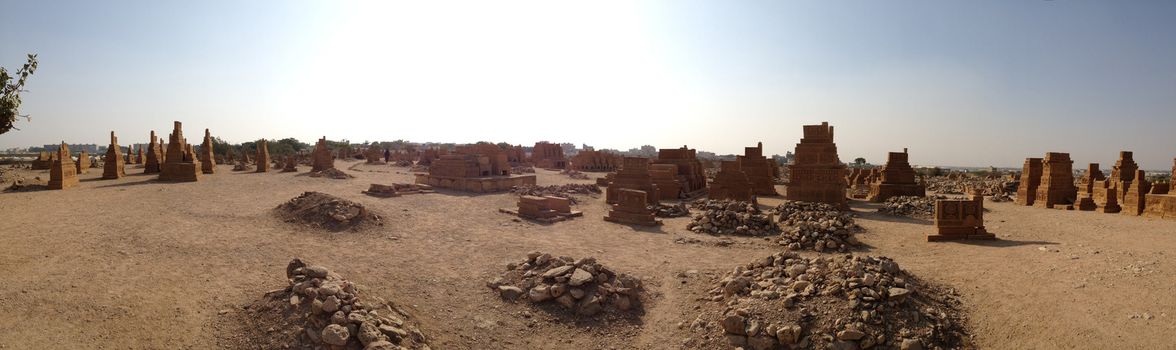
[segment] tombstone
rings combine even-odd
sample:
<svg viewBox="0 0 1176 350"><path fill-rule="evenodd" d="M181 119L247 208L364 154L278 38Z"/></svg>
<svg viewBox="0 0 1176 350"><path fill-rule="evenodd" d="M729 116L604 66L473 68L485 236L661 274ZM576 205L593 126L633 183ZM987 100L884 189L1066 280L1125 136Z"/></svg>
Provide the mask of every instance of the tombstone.
<svg viewBox="0 0 1176 350"><path fill-rule="evenodd" d="M67 145L62 141L58 150L51 155L50 174L50 179L48 183L48 189L55 190L59 190L68 188L79 185L79 180L77 176L76 165L73 161Z"/></svg>
<svg viewBox="0 0 1176 350"><path fill-rule="evenodd" d="M125 164L137 164L140 162L136 158L135 148L133 144L127 146L127 151L125 154Z"/></svg>
<svg viewBox="0 0 1176 350"><path fill-rule="evenodd" d="M368 147L362 151L366 164L386 164L381 161L382 152L379 148L375 147Z"/></svg>
<svg viewBox="0 0 1176 350"><path fill-rule="evenodd" d="M297 158L292 155L291 156L287 156L283 167L281 172L297 172Z"/></svg>
<svg viewBox="0 0 1176 350"><path fill-rule="evenodd" d="M660 193L658 187L654 184L649 171L649 159L640 157L625 157L623 165L614 175L611 179L606 191L606 202L610 204L618 203L620 199L618 191L622 189L630 189L644 191L648 205L655 205L659 204Z"/></svg>
<svg viewBox="0 0 1176 350"><path fill-rule="evenodd" d="M182 124L178 121L174 121L173 131L169 136L169 141L160 166L160 171L159 180L163 181L194 182L199 180L200 170L200 165L197 156L185 139L182 132Z"/></svg>
<svg viewBox="0 0 1176 350"><path fill-rule="evenodd" d="M507 161L513 165L511 166L519 166L527 163L527 157L525 149L520 145L515 146L510 146L505 149L507 156ZM405 159L405 157L397 157L399 158L393 158L397 161L410 160L412 159Z"/></svg>
<svg viewBox="0 0 1176 350"><path fill-rule="evenodd" d="M950 200L942 199L936 201L934 225L937 233L926 236L928 242L952 240L992 240L996 237L985 230L983 216L983 193L979 190L973 190L969 199Z"/></svg>
<svg viewBox="0 0 1176 350"><path fill-rule="evenodd" d="M610 172L615 171L620 168L623 162L623 157L617 154L602 151L590 150L582 150L571 158L570 162L573 170L588 172Z"/></svg>
<svg viewBox="0 0 1176 350"><path fill-rule="evenodd" d="M415 183L428 185L433 187L448 188L471 192L483 193L505 191L515 186L535 185L536 175L511 175L506 153L501 151L496 145L485 145L464 146L460 147L452 154L445 154L432 161L427 174L415 174Z"/></svg>
<svg viewBox="0 0 1176 350"><path fill-rule="evenodd" d="M662 224L662 221L655 218L654 212L647 207L648 200L646 192L640 190L625 188L615 190L616 203L611 205L611 208L604 220L617 223L647 226L657 226ZM628 159L633 157L626 157L626 164L628 163Z"/></svg>
<svg viewBox="0 0 1176 350"><path fill-rule="evenodd" d="M520 196L517 205L517 210L507 209L500 209L500 212L512 214L524 218L549 223L561 221L576 217L582 216L582 211L572 211L570 207L571 203L570 199L566 198L551 196L534 196L527 195Z"/></svg>
<svg viewBox="0 0 1176 350"><path fill-rule="evenodd" d="M51 168L52 162L52 156L49 152L45 151L40 151L37 158L33 160L31 166L32 170L47 170Z"/></svg>
<svg viewBox="0 0 1176 350"><path fill-rule="evenodd" d="M1099 211L1106 213L1117 213L1122 209L1118 204L1123 202L1126 191L1134 179L1135 171L1138 170L1138 166L1133 159L1133 152L1129 151L1120 151L1118 161L1112 166L1110 176L1106 178L1101 186L1097 186L1093 196L1095 203L1099 208Z"/></svg>
<svg viewBox="0 0 1176 350"><path fill-rule="evenodd" d="M789 170L789 180L786 186L786 198L790 200L812 202L821 202L830 204L839 209L848 209L846 194L847 185L845 181L846 167L839 159L834 141L834 128L824 121L821 125L803 125L803 137L796 146L794 162L788 166Z"/></svg>
<svg viewBox="0 0 1176 350"><path fill-rule="evenodd" d="M1017 197L1014 202L1016 205L1030 206L1034 205L1037 191L1041 181L1042 169L1042 158L1026 158L1023 168L1017 192Z"/></svg>
<svg viewBox="0 0 1176 350"><path fill-rule="evenodd" d="M104 157L103 175L101 179L117 179L126 176L125 171L125 164L121 154L121 150L114 132L110 132L110 144L108 145L107 152Z"/></svg>
<svg viewBox="0 0 1176 350"><path fill-rule="evenodd" d="M870 184L870 189L866 199L872 202L883 202L887 199L897 196L908 196L925 197L925 184L916 182L915 172L909 163L909 152L904 148L903 152L889 152L887 162L879 171L879 179L875 182Z"/></svg>
<svg viewBox="0 0 1176 350"><path fill-rule="evenodd" d="M714 200L730 200L750 202L754 203L756 199L753 193L751 181L747 177L737 159L733 161L722 161L719 172L715 175L714 179L708 190L708 198Z"/></svg>
<svg viewBox="0 0 1176 350"><path fill-rule="evenodd" d="M203 174L211 174L215 173L215 168L216 162L214 154L213 144L209 129L206 128L205 132L204 139L201 145L200 155L201 169Z"/></svg>
<svg viewBox="0 0 1176 350"><path fill-rule="evenodd" d="M92 163L88 153L83 149L79 154L77 162L75 164L76 170L76 174L87 174L89 170L92 166Z"/></svg>
<svg viewBox="0 0 1176 350"><path fill-rule="evenodd" d="M312 172L318 172L334 168L333 163L333 157L329 150L328 150L325 136L317 141L314 149L311 154L312 166Z"/></svg>
<svg viewBox="0 0 1176 350"><path fill-rule="evenodd" d="M676 166L678 178L683 192L685 191L687 198L706 190L706 178L702 163L698 160L695 149L690 149L683 145L680 149L659 149L658 158L652 161L653 165L666 164L671 164Z"/></svg>
<svg viewBox="0 0 1176 350"><path fill-rule="evenodd" d="M1150 192L1151 186L1150 182L1146 180L1145 171L1136 169L1133 179L1125 190L1121 204L1123 214L1138 216L1144 212L1146 203L1146 194Z"/></svg>
<svg viewBox="0 0 1176 350"><path fill-rule="evenodd" d="M772 161L763 156L762 141L755 147L745 147L745 154L737 157L742 168L741 170L745 173L752 184L753 193L757 195L779 195L775 188L774 171L775 166Z"/></svg>
<svg viewBox="0 0 1176 350"><path fill-rule="evenodd" d="M543 169L555 169L562 170L566 168L568 162L564 154L563 149L560 145L543 141L535 144L532 151L531 158L531 162L535 167Z"/></svg>
<svg viewBox="0 0 1176 350"><path fill-rule="evenodd" d="M651 179L658 189L659 196L658 200L676 200L684 197L683 187L679 178L677 166L673 164L651 164L649 170Z"/></svg>
<svg viewBox="0 0 1176 350"><path fill-rule="evenodd" d="M1078 187L1077 198L1075 204L1076 209L1084 211L1095 211L1098 207L1094 199L1094 195L1096 188L1104 183L1105 178L1099 167L1099 163L1090 163L1085 175L1080 180L1080 186Z"/></svg>
<svg viewBox="0 0 1176 350"><path fill-rule="evenodd" d="M1034 201L1034 206L1046 208L1063 208L1072 209L1076 199L1077 189L1074 183L1072 163L1068 153L1048 152L1042 162L1042 173L1041 178Z"/></svg>
<svg viewBox="0 0 1176 350"><path fill-rule="evenodd" d="M268 152L268 142L264 139L262 139L257 141L255 145L257 150L256 157L256 172L268 172L270 165L271 161L270 156Z"/></svg>
<svg viewBox="0 0 1176 350"><path fill-rule="evenodd" d="M160 164L162 164L162 149L157 141L158 139L153 129L150 133L150 139L147 152L146 159L144 163L144 174L159 173L161 170Z"/></svg>

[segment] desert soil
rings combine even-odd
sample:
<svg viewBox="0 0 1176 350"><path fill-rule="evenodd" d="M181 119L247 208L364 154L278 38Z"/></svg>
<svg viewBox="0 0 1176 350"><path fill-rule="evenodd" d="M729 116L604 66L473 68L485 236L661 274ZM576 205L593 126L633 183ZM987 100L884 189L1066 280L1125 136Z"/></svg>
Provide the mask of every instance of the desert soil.
<svg viewBox="0 0 1176 350"><path fill-rule="evenodd" d="M366 287L366 293L399 302L415 314L434 349L688 349L687 340L721 336L678 328L678 323L693 321L714 278L738 265L770 254L782 248L762 238L716 237L686 231L689 218L666 219L662 228L634 228L602 221L607 209L601 197L577 205L585 217L549 225L519 220L496 209L515 206L514 194L473 195L449 191L381 199L360 194L371 183L413 182L408 169L340 161L335 165L357 177L345 180L307 177L304 173L233 172L225 164L196 183L162 183L130 165L126 179L100 181L101 168L82 175L81 186L66 190L0 193L0 325L0 349L172 349L257 348L236 334L243 307L258 300L264 292L285 286L285 265L295 256L321 264ZM987 228L1001 239L993 242L927 243L923 237L932 230L931 221L877 215L876 205L854 201L853 208L867 232L858 235L865 245L859 253L892 257L902 268L925 280L956 289L964 301L974 346L992 349L1169 349L1176 329L1176 271L1170 256L1176 252L1176 222L1121 215L1021 207L1010 203L987 203ZM615 270L642 277L651 297L638 321L614 323L572 320L529 305L506 303L484 285L511 263L535 250L574 257L592 256ZM329 233L284 222L273 216L272 208L306 191L319 191L355 201L383 215L384 225L361 232ZM538 184L583 183L551 171L538 170ZM49 178L46 171L17 170L27 178ZM773 207L780 198L763 198L760 204Z"/></svg>

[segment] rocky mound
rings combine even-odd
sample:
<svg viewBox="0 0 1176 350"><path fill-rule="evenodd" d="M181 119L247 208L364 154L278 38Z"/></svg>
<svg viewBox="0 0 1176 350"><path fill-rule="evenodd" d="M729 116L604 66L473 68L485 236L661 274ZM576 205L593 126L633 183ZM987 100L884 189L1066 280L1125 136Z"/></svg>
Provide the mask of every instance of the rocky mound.
<svg viewBox="0 0 1176 350"><path fill-rule="evenodd" d="M390 166L403 167L409 167L413 166L413 162L412 161L404 160L396 160L398 161L393 161Z"/></svg>
<svg viewBox="0 0 1176 350"><path fill-rule="evenodd" d="M243 162L237 161L234 165L232 169L232 171L244 171L249 170L249 169L248 165Z"/></svg>
<svg viewBox="0 0 1176 350"><path fill-rule="evenodd" d="M383 225L380 216L369 211L361 204L319 192L304 192L304 193L275 208L275 213L286 222L299 223L307 226L325 229L336 232L349 229L356 231L371 225Z"/></svg>
<svg viewBox="0 0 1176 350"><path fill-rule="evenodd" d="M807 249L819 252L830 251L836 251L847 252L851 247L859 244L853 233L864 230L856 224L851 213L843 212L828 204L786 200L771 211L777 218L780 226L785 226L777 242L793 250Z"/></svg>
<svg viewBox="0 0 1176 350"><path fill-rule="evenodd" d="M355 177L340 170L333 168L329 168L321 171L313 171L308 173L308 176L317 178L320 177L325 177L333 179L349 179Z"/></svg>
<svg viewBox="0 0 1176 350"><path fill-rule="evenodd" d="M970 189L978 189L982 191L984 196L990 196L1003 195L1008 196L1016 193L1016 187L1012 181L995 178L984 178L968 175L963 175L954 177L938 176L926 178L925 181L927 191L942 194L968 194Z"/></svg>
<svg viewBox="0 0 1176 350"><path fill-rule="evenodd" d="M934 213L935 203L937 199L944 199L947 197L939 196L928 196L924 197L910 196L896 196L887 199L878 210L879 213L895 216L904 216L926 218L933 217Z"/></svg>
<svg viewBox="0 0 1176 350"><path fill-rule="evenodd" d="M694 215L693 220L687 225L687 229L696 233L721 234L729 234L759 236L772 235L780 232L779 226L767 215L760 211L755 204L740 201L724 200L709 200L697 201L692 204L693 208L702 212Z"/></svg>
<svg viewBox="0 0 1176 350"><path fill-rule="evenodd" d="M588 175L576 170L569 169L565 169L560 172L560 174L568 176L573 179L580 179L585 180L590 179Z"/></svg>
<svg viewBox="0 0 1176 350"><path fill-rule="evenodd" d="M683 203L673 205L662 205L660 204L655 207L652 207L656 217L670 218L690 216L689 208Z"/></svg>
<svg viewBox="0 0 1176 350"><path fill-rule="evenodd" d="M573 315L588 317L602 313L611 314L621 313L631 315L641 312L643 290L640 278L616 272L596 262L595 258L589 257L576 260L570 257L554 257L549 254L538 252L527 253L527 258L521 262L509 264L504 275L489 282L487 286L509 301L525 300L533 304L542 305L553 305L552 310L561 310Z"/></svg>
<svg viewBox="0 0 1176 350"><path fill-rule="evenodd" d="M574 205L579 202L571 195L588 195L601 193L600 187L595 184L564 184L562 185L551 185L547 186L525 185L512 187L510 191L521 196L527 195L534 196L553 196L557 197L568 198Z"/></svg>
<svg viewBox="0 0 1176 350"><path fill-rule="evenodd" d="M929 285L900 269L897 263L885 257L857 256L847 255L806 259L792 252L782 252L737 268L716 283L709 300L722 303L720 311L702 315L692 324L697 329L718 332L724 337L713 340L748 349L865 349L873 347L892 349L948 349L966 347L965 318L956 297L934 286Z"/></svg>
<svg viewBox="0 0 1176 350"><path fill-rule="evenodd" d="M369 297L355 284L321 266L310 265L296 257L287 267L288 286L268 293L260 300L247 307L243 318L242 347L276 349L282 348L331 349L396 350L405 349L429 349L426 338L416 325L413 318L403 308L376 297Z"/></svg>

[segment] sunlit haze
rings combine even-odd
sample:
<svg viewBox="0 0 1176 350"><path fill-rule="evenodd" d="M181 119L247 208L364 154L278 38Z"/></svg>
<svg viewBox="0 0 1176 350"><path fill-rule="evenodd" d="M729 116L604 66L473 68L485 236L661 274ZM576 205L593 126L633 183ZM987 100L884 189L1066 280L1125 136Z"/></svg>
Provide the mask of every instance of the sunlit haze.
<svg viewBox="0 0 1176 350"><path fill-rule="evenodd" d="M39 54L40 68L29 81L21 112L33 116L0 138L0 149L58 142L107 144L108 131L115 130L123 144L146 142L149 130L167 135L173 120L183 121L190 142L206 128L229 142L294 137L308 143L319 137L365 141L506 142L529 146L541 140L623 149L649 144L660 148L686 146L726 155L763 141L766 155L790 152L801 137L801 125L827 121L836 127L836 139L843 162L860 156L880 164L888 152L909 148L914 165L1019 166L1025 157L1041 157L1046 151L1071 152L1077 169L1087 162L1113 163L1119 150L1132 150L1143 168L1168 169L1176 152L1176 2L964 1L470 1L356 2L358 1L6 1L0 4L0 66L15 70L28 52Z"/></svg>

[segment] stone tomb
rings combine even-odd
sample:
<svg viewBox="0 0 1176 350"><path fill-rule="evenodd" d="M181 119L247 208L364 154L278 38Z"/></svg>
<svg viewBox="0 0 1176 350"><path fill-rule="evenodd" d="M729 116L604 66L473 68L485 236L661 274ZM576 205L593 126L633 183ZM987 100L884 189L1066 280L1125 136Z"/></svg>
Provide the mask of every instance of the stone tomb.
<svg viewBox="0 0 1176 350"><path fill-rule="evenodd" d="M934 225L937 233L926 236L928 242L953 240L992 240L996 237L985 230L983 216L983 194L978 190L974 190L969 199L951 200L937 199L935 206L935 216Z"/></svg>
<svg viewBox="0 0 1176 350"><path fill-rule="evenodd" d="M68 146L62 141L59 147L52 158L50 168L50 179L48 183L48 189L55 190L60 190L76 186L80 183L77 176L76 165L73 161Z"/></svg>
<svg viewBox="0 0 1176 350"><path fill-rule="evenodd" d="M1014 203L1018 205L1031 206L1034 204L1038 188L1040 184L1042 171L1042 158L1026 158L1021 175L1016 197Z"/></svg>
<svg viewBox="0 0 1176 350"><path fill-rule="evenodd" d="M567 167L567 161L562 148L559 144L555 144L543 141L536 143L532 151L531 158L531 162L535 167L543 169L557 169L561 170Z"/></svg>
<svg viewBox="0 0 1176 350"><path fill-rule="evenodd" d="M144 162L144 174L159 173L161 170L160 164L162 164L162 158L163 156L161 147L153 129L150 133L150 138L146 158Z"/></svg>
<svg viewBox="0 0 1176 350"><path fill-rule="evenodd" d="M708 190L708 198L714 200L722 200L727 199L754 203L756 200L751 187L751 183L742 169L738 159L734 161L721 161L720 170L716 175Z"/></svg>
<svg viewBox="0 0 1176 350"><path fill-rule="evenodd" d="M334 160L333 156L327 147L326 138L324 136L318 140L311 154L312 166L311 172L318 172L334 168L333 161Z"/></svg>
<svg viewBox="0 0 1176 350"><path fill-rule="evenodd" d="M76 174L87 174L92 164L89 154L83 149L79 154L77 162L75 163L76 169Z"/></svg>
<svg viewBox="0 0 1176 350"><path fill-rule="evenodd" d="M762 141L755 147L745 147L745 154L741 156L737 156L742 171L745 173L752 184L753 193L757 195L765 195L769 196L778 194L775 188L775 163L763 156Z"/></svg>
<svg viewBox="0 0 1176 350"><path fill-rule="evenodd" d="M672 164L676 166L679 182L686 197L689 198L702 194L706 189L707 181L702 163L698 160L696 150L683 147L676 149L659 149L658 158L652 161L653 165L668 164Z"/></svg>
<svg viewBox="0 0 1176 350"><path fill-rule="evenodd" d="M821 125L803 125L803 137L796 146L794 162L788 166L789 170L789 180L786 186L786 198L790 200L810 202L820 202L830 204L839 209L848 209L846 194L847 183L845 183L846 167L839 159L834 141L834 128L824 121Z"/></svg>
<svg viewBox="0 0 1176 350"><path fill-rule="evenodd" d="M1105 213L1117 213L1121 211L1121 207L1119 203L1123 202L1126 191L1134 179L1135 173L1139 166L1133 160L1133 152L1129 151L1120 151L1118 159L1112 168L1110 176L1106 178L1101 186L1096 186L1093 197L1098 211Z"/></svg>
<svg viewBox="0 0 1176 350"><path fill-rule="evenodd" d="M268 172L271 163L271 159L268 150L268 143L266 139L262 139L255 142L256 150L256 168L255 172Z"/></svg>
<svg viewBox="0 0 1176 350"><path fill-rule="evenodd" d="M200 170L200 165L196 155L192 148L187 142L183 135L181 122L175 120L173 130L169 137L169 141L167 145L167 150L160 165L160 171L159 180L166 181L194 182L199 180Z"/></svg>
<svg viewBox="0 0 1176 350"><path fill-rule="evenodd" d="M658 200L676 200L686 196L682 189L683 187L679 180L677 166L673 164L651 164L649 170L651 179L658 189L659 196Z"/></svg>
<svg viewBox="0 0 1176 350"><path fill-rule="evenodd" d="M1042 162L1042 173L1041 178L1034 201L1034 206L1046 208L1057 208L1072 209L1076 199L1077 189L1074 183L1072 161L1068 153L1048 152Z"/></svg>
<svg viewBox="0 0 1176 350"><path fill-rule="evenodd" d="M125 165L124 160L121 154L121 150L114 132L112 131L110 135L110 144L108 145L107 152L104 158L104 169L102 179L117 179L126 176L125 171Z"/></svg>
<svg viewBox="0 0 1176 350"><path fill-rule="evenodd" d="M516 215L523 218L549 223L567 220L573 217L579 217L584 214L580 211L572 211L570 207L572 202L567 198L551 196L535 196L525 195L519 197L517 204L517 210L508 208L500 209L500 212Z"/></svg>
<svg viewBox="0 0 1176 350"><path fill-rule="evenodd" d="M215 173L216 160L215 160L212 140L209 129L206 128L203 141L201 145L200 155L201 169L204 174L211 174Z"/></svg>
<svg viewBox="0 0 1176 350"><path fill-rule="evenodd" d="M870 184L870 190L866 199L872 202L883 202L889 198L897 196L908 196L925 197L925 184L916 182L915 172L909 163L909 152L904 148L903 152L889 152L887 162L880 170L880 178L875 182Z"/></svg>
<svg viewBox="0 0 1176 350"><path fill-rule="evenodd" d="M610 172L615 171L620 168L623 162L623 157L617 154L601 151L587 149L579 152L570 159L572 170L588 172Z"/></svg>
<svg viewBox="0 0 1176 350"><path fill-rule="evenodd" d="M1146 194L1150 192L1151 188L1150 182L1146 180L1144 171L1137 169L1130 184L1126 188L1120 203L1122 209L1122 213L1136 216L1141 215L1144 211L1146 203Z"/></svg>
<svg viewBox="0 0 1176 350"><path fill-rule="evenodd" d="M49 152L45 151L41 151L36 159L32 160L31 169L34 170L47 170L51 168L52 162L52 156Z"/></svg>
<svg viewBox="0 0 1176 350"><path fill-rule="evenodd" d="M1086 172L1080 180L1080 185L1078 188L1077 196L1074 207L1079 210L1086 211L1092 211L1098 208L1094 199L1095 188L1104 184L1105 176L1101 171L1098 163L1090 163Z"/></svg>
<svg viewBox="0 0 1176 350"><path fill-rule="evenodd" d="M648 226L657 226L662 224L662 221L655 218L654 212L647 207L647 193L644 191L624 188L616 190L616 204L612 204L610 210L604 220L611 222L626 224Z"/></svg>
<svg viewBox="0 0 1176 350"><path fill-rule="evenodd" d="M510 175L505 153L497 153L493 159L486 155L474 154L454 154L444 155L433 161L429 168L429 174L416 174L415 183L428 185L434 187L481 193L505 191L515 186L530 185L536 185L536 175Z"/></svg>
<svg viewBox="0 0 1176 350"><path fill-rule="evenodd" d="M606 203L612 204L619 203L619 190L624 189L640 190L646 192L647 205L658 205L660 196L659 189L654 183L649 171L649 159L640 157L625 157L622 167L609 180L610 182L606 190Z"/></svg>
<svg viewBox="0 0 1176 350"><path fill-rule="evenodd" d="M297 156L291 155L285 158L281 172L285 173L290 172L297 172Z"/></svg>
<svg viewBox="0 0 1176 350"><path fill-rule="evenodd" d="M1171 187L1171 182L1164 184L1157 183L1153 185L1151 190L1145 197L1145 206L1143 216L1147 217L1158 218L1176 219L1176 195ZM1173 165L1171 180L1176 180L1176 164Z"/></svg>

